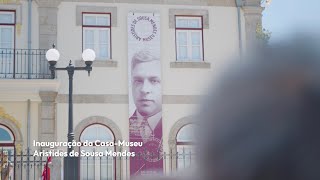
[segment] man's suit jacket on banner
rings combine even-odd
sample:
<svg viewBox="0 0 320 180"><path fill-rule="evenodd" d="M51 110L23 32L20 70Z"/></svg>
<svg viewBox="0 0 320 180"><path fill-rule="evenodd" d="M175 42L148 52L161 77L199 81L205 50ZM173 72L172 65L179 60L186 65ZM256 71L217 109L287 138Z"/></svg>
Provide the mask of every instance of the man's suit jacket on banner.
<svg viewBox="0 0 320 180"><path fill-rule="evenodd" d="M138 116L137 111L130 117L129 121L130 125L130 129L129 134L131 142L142 142L142 147L130 147L130 152L135 152L136 156L130 158L131 163L130 170L131 175L157 174L162 173L157 171L163 169L163 158L162 135L162 120L161 113L156 117L143 118L142 116ZM153 130L148 122L148 118L159 118L158 122Z"/></svg>

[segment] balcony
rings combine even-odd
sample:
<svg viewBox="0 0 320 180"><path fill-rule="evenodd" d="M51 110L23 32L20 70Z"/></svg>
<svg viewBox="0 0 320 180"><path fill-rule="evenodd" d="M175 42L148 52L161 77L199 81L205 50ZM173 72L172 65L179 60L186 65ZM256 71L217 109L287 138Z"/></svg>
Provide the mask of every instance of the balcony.
<svg viewBox="0 0 320 180"><path fill-rule="evenodd" d="M45 54L47 50L45 49L8 49L0 48L0 79L51 79L51 74L49 69L49 65L46 59Z"/></svg>

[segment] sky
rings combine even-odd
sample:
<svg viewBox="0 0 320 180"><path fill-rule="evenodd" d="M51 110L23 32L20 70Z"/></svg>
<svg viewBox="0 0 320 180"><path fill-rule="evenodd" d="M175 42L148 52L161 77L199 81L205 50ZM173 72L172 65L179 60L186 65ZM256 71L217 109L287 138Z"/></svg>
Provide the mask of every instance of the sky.
<svg viewBox="0 0 320 180"><path fill-rule="evenodd" d="M270 43L276 42L284 38L289 37L296 32L301 32L309 34L317 32L319 35L316 37L320 38L320 4L320 0L272 0L270 5L266 7L263 13L263 17L262 19L263 23L263 27L271 32L271 36Z"/></svg>

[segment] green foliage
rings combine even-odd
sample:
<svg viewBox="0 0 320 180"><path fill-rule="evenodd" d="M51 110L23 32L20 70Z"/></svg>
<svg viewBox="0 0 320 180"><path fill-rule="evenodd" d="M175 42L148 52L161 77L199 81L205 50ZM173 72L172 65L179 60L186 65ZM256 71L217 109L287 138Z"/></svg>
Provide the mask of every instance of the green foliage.
<svg viewBox="0 0 320 180"><path fill-rule="evenodd" d="M265 44L268 44L269 40L271 37L271 35L272 33L264 28L263 28L261 23L259 23L257 24L256 33L256 38L260 40Z"/></svg>

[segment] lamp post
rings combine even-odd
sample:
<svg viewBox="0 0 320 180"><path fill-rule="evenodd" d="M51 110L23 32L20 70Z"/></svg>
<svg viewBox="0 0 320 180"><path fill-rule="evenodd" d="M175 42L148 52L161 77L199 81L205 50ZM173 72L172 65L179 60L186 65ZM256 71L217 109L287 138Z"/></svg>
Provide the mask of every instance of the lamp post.
<svg viewBox="0 0 320 180"><path fill-rule="evenodd" d="M48 50L46 53L46 57L50 65L49 69L51 70L51 75L53 80L55 77L55 71L58 70L65 70L68 72L69 80L69 100L68 123L68 144L74 140L73 123L73 103L72 99L73 91L73 79L74 71L77 70L84 70L88 72L88 76L90 76L90 71L92 71L92 66L91 66L95 58L95 53L93 50L89 49L84 50L82 54L82 57L85 62L86 66L84 67L74 67L71 62L71 59L68 66L64 68L56 68L55 66L57 62L59 59L60 55L59 51L55 49L55 45L53 45L53 48ZM78 166L79 158L77 157L71 157L69 156L71 151L73 151L73 146L69 146L67 151L68 155L64 159L64 179L72 180L74 179L78 179L79 173Z"/></svg>

